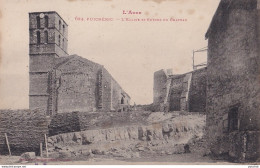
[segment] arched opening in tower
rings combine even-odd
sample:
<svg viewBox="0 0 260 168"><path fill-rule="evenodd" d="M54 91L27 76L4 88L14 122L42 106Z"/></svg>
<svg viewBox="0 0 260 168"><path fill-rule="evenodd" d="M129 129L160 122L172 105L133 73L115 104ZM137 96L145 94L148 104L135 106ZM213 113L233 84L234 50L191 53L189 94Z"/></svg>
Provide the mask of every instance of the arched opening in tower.
<svg viewBox="0 0 260 168"><path fill-rule="evenodd" d="M49 19L47 15L45 17L45 27L48 28L48 25Z"/></svg>
<svg viewBox="0 0 260 168"><path fill-rule="evenodd" d="M37 32L37 44L40 44L41 42L40 32L38 30Z"/></svg>

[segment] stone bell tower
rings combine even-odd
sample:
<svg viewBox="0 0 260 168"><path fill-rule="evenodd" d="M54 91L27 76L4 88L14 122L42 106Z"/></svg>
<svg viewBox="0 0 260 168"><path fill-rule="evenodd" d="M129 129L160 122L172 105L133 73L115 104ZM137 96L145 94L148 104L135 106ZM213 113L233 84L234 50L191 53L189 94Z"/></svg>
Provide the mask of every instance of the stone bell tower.
<svg viewBox="0 0 260 168"><path fill-rule="evenodd" d="M55 59L59 57L63 57L68 55L67 49L68 41L68 26L64 20L59 16L59 14L53 11L48 12L37 12L29 13L29 62L29 108L34 109L39 108L45 110L47 113L49 98L50 86L53 81L50 77L49 73L53 68L55 64Z"/></svg>

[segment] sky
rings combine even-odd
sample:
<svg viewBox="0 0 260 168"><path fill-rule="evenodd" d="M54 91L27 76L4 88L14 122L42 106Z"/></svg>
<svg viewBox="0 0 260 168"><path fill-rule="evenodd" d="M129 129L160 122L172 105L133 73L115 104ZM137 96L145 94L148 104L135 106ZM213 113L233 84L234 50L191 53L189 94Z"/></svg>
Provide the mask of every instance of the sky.
<svg viewBox="0 0 260 168"><path fill-rule="evenodd" d="M153 100L153 73L161 69L167 69L172 68L174 74L179 74L188 72L192 70L192 51L208 46L205 38L205 34L218 5L220 0L58 0L54 1L50 0L0 0L0 109L17 109L29 107L29 75L28 71L29 57L29 12L54 11L58 12L68 25L68 51L69 55L76 54L95 62L103 65L131 97L132 103L141 104L150 104ZM195 63L206 62L207 53L196 53ZM122 19L166 19L169 21L122 21ZM87 21L86 18L113 18L113 21ZM123 14L123 11L142 12L137 15ZM185 19L188 21L180 22L176 22L170 21L170 18L181 19ZM85 21L79 21L74 18L85 18Z"/></svg>

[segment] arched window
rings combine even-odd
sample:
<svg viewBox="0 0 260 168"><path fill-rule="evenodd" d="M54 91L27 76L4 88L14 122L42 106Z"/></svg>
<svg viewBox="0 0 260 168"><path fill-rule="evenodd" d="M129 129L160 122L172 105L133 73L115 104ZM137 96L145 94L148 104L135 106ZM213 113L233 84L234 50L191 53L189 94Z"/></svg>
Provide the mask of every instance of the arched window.
<svg viewBox="0 0 260 168"><path fill-rule="evenodd" d="M37 32L37 44L40 44L41 42L40 32L38 30Z"/></svg>
<svg viewBox="0 0 260 168"><path fill-rule="evenodd" d="M49 23L49 19L47 15L45 15L45 27L48 27Z"/></svg>
<svg viewBox="0 0 260 168"><path fill-rule="evenodd" d="M122 96L121 100L121 104L124 104L124 98Z"/></svg>
<svg viewBox="0 0 260 168"><path fill-rule="evenodd" d="M63 25L63 35L65 32L65 25Z"/></svg>
<svg viewBox="0 0 260 168"><path fill-rule="evenodd" d="M37 28L40 28L40 17L38 15L36 18L37 26Z"/></svg>
<svg viewBox="0 0 260 168"><path fill-rule="evenodd" d="M44 43L48 43L48 32L46 31L44 31Z"/></svg>
<svg viewBox="0 0 260 168"><path fill-rule="evenodd" d="M60 47L61 43L61 36L59 34L58 39L58 44Z"/></svg>
<svg viewBox="0 0 260 168"><path fill-rule="evenodd" d="M59 19L59 31L61 31L61 21Z"/></svg>
<svg viewBox="0 0 260 168"><path fill-rule="evenodd" d="M64 39L63 37L62 44L62 45L63 50L65 46Z"/></svg>

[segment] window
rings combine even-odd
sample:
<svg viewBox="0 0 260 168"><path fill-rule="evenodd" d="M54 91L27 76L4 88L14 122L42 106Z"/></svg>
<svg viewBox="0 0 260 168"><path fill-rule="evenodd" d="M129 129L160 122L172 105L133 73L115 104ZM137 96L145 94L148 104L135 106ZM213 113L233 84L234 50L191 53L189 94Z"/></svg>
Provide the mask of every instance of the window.
<svg viewBox="0 0 260 168"><path fill-rule="evenodd" d="M63 35L65 32L65 25L63 25Z"/></svg>
<svg viewBox="0 0 260 168"><path fill-rule="evenodd" d="M40 17L38 15L36 18L37 26L37 28L40 28Z"/></svg>
<svg viewBox="0 0 260 168"><path fill-rule="evenodd" d="M37 44L40 44L41 42L40 32L38 30L37 32Z"/></svg>
<svg viewBox="0 0 260 168"><path fill-rule="evenodd" d="M124 98L122 96L121 100L121 104L124 104Z"/></svg>
<svg viewBox="0 0 260 168"><path fill-rule="evenodd" d="M63 37L62 44L62 45L63 50L65 46L64 42L64 39Z"/></svg>
<svg viewBox="0 0 260 168"><path fill-rule="evenodd" d="M61 31L61 21L59 19L59 31Z"/></svg>
<svg viewBox="0 0 260 168"><path fill-rule="evenodd" d="M58 39L58 45L61 46L61 36L59 34Z"/></svg>
<svg viewBox="0 0 260 168"><path fill-rule="evenodd" d="M45 27L49 27L48 26L49 19L47 15L45 15Z"/></svg>
<svg viewBox="0 0 260 168"><path fill-rule="evenodd" d="M232 108L231 108L228 114L228 128L229 132L231 132L237 130L238 130L239 126L238 113L238 107L234 107Z"/></svg>
<svg viewBox="0 0 260 168"><path fill-rule="evenodd" d="M46 43L47 45L48 41L48 32L46 31L44 31L44 43Z"/></svg>

